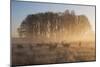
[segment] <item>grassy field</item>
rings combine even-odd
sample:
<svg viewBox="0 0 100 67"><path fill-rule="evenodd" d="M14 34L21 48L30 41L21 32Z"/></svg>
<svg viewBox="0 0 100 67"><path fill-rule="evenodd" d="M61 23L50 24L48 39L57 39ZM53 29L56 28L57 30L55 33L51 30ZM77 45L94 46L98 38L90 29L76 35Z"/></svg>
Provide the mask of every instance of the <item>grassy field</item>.
<svg viewBox="0 0 100 67"><path fill-rule="evenodd" d="M20 40L19 41L15 39L16 40L12 41L11 45L12 51L12 65L25 65L34 64L32 65L41 64L47 64L58 63L73 62L88 61L95 61L96 59L95 46L95 42L77 42L63 43L65 42L59 43L38 43L34 42L34 43L23 40L24 41Z"/></svg>

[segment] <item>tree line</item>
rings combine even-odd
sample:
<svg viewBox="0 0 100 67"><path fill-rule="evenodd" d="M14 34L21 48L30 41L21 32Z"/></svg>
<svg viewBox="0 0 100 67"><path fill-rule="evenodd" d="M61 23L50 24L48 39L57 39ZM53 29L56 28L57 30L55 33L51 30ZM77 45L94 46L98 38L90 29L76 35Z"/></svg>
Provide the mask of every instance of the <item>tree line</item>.
<svg viewBox="0 0 100 67"><path fill-rule="evenodd" d="M22 22L19 28L18 29L19 37L26 37L31 38L35 36L44 36L49 37L58 35L56 34L59 33L63 33L67 30L69 33L71 30L72 28L73 30L75 26L75 29L78 24L78 26L81 25L81 27L87 26L88 28L89 23L86 22L88 22L88 18L84 15L79 15L81 16L75 15L75 12L73 11L69 12L71 11L67 10L63 12L53 13L55 12L49 12L41 13L31 14L26 17Z"/></svg>

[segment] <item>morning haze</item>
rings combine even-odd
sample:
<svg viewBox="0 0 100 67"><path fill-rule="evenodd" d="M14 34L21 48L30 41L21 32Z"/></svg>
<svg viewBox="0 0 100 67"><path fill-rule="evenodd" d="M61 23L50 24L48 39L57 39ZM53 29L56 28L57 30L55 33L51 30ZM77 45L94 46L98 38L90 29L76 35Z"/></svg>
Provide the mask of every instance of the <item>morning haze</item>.
<svg viewBox="0 0 100 67"><path fill-rule="evenodd" d="M76 5L66 4L55 4L51 3L33 2L26 2L12 1L11 18L11 47L12 51L11 62L13 66L31 65L50 64L64 63L75 62L80 62L95 61L96 59L95 34L95 6Z"/></svg>

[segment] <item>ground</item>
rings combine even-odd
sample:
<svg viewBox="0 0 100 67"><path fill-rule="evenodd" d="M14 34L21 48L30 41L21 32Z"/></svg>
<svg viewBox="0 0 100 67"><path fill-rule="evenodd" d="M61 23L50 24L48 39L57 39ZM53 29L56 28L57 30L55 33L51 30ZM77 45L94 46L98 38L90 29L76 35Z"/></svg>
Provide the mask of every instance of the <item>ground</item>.
<svg viewBox="0 0 100 67"><path fill-rule="evenodd" d="M38 43L34 42L36 43L25 41L27 42L23 41L17 41L17 40L16 38L13 42L13 39L11 43L12 53L12 65L27 65L34 64L32 65L41 64L47 64L58 63L73 62L88 61L95 61L96 59L95 46L95 42L77 42L63 43L65 42L59 43Z"/></svg>

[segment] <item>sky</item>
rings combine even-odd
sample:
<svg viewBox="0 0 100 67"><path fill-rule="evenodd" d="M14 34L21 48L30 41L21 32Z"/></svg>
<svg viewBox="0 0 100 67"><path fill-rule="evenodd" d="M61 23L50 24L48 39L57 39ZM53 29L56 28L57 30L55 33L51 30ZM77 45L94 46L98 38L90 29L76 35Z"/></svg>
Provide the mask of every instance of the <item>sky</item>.
<svg viewBox="0 0 100 67"><path fill-rule="evenodd" d="M23 1L19 2L21 1L16 1L12 0L11 7L11 33L13 37L17 37L18 36L17 29L21 23L25 18L27 15L32 14L38 13L41 12L46 12L50 11L55 12L63 12L68 9L69 11L74 10L76 15L86 15L87 16L92 27L93 31L95 31L95 6L90 6L82 5L78 5L64 4L59 4L55 3L57 4L51 3L46 3L32 2L23 2L25 1L21 2Z"/></svg>

